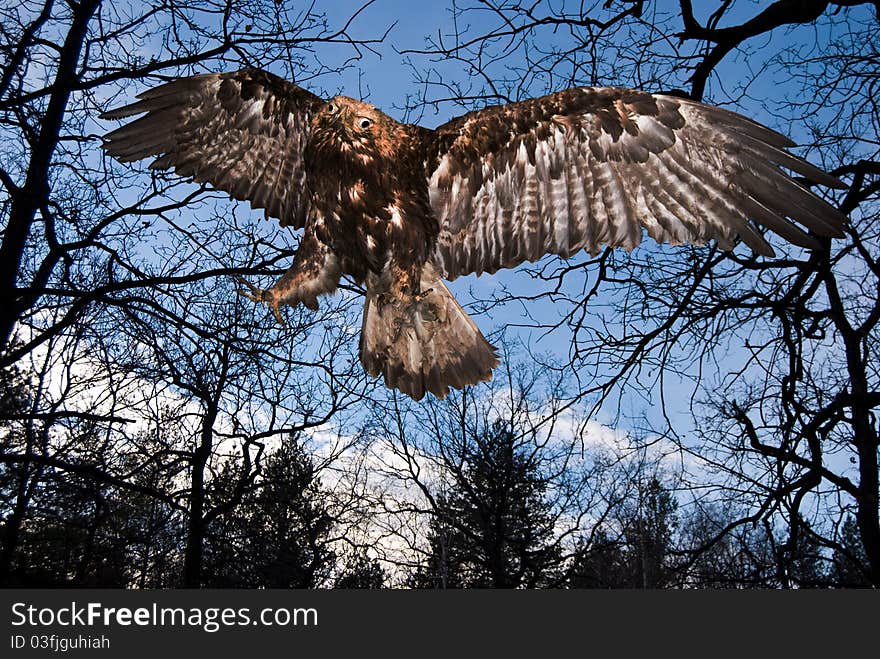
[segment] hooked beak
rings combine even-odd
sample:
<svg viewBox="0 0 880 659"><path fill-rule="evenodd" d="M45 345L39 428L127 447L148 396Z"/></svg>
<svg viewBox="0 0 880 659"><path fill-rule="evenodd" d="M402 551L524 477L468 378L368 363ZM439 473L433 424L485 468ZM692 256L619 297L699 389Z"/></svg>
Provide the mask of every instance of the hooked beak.
<svg viewBox="0 0 880 659"><path fill-rule="evenodd" d="M337 121L342 129L345 131L346 135L350 136L351 134L350 125L351 127L351 113L350 109L346 107L342 107L339 111L337 117Z"/></svg>

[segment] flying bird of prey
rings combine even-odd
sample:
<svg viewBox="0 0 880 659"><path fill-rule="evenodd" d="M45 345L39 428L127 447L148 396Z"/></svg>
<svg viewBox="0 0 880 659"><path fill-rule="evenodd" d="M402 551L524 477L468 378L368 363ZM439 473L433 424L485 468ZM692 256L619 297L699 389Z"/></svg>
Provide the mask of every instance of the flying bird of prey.
<svg viewBox="0 0 880 659"><path fill-rule="evenodd" d="M711 240L728 250L740 239L759 254L774 253L752 220L805 249L817 246L816 236L841 236L844 219L838 211L786 174L784 169L826 186L841 187L839 180L784 150L794 145L785 137L736 113L681 98L611 87L579 87L528 100L480 109L456 118L434 130L399 123L370 104L340 95L327 101L264 70L246 70L181 78L139 94L137 102L103 114L106 119L144 115L106 135L104 149L123 163L154 156L151 167L206 182L304 234L290 268L266 291L249 285L241 294L271 307L280 322L279 306L301 304L316 310L318 296L334 292L343 273L366 287L359 356L366 371L417 400L429 391L441 398L454 389L488 380L499 361L496 352L442 282L471 273L495 272L551 253L567 257L583 249L595 254L604 246L631 249L641 242L643 230L657 242L704 244Z"/></svg>

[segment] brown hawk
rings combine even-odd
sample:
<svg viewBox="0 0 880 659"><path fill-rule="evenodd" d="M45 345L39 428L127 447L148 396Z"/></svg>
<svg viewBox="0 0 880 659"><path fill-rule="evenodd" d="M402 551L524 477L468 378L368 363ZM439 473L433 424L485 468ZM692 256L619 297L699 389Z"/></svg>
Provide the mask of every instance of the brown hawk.
<svg viewBox="0 0 880 659"><path fill-rule="evenodd" d="M710 240L729 250L739 238L760 255L774 252L750 219L805 249L817 246L816 236L840 237L845 220L837 210L787 175L782 168L829 187L842 187L838 180L785 150L794 144L782 135L732 112L685 99L620 88L582 87L468 113L433 130L397 122L370 104L339 95L328 101L265 71L251 69L182 78L141 93L137 102L103 114L106 119L145 115L106 135L104 149L124 163L153 155L152 169L168 169L210 184L304 234L291 266L270 289L239 292L270 306L280 321L279 305L301 303L316 310L318 296L333 292L344 273L367 287L359 354L366 371L417 400L428 390L442 399L450 390L490 379L499 357L442 282L470 273L494 272L553 253L566 257L584 249L594 254L604 246L631 249L640 243L644 229L657 242L702 244Z"/></svg>

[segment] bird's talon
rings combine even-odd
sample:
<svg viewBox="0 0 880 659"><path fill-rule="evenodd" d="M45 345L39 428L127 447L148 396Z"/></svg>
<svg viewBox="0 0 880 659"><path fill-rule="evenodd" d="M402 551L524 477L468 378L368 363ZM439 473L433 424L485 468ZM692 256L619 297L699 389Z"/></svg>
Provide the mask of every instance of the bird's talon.
<svg viewBox="0 0 880 659"><path fill-rule="evenodd" d="M286 327L286 323L282 316L280 312L280 306L278 300L272 304L273 314L276 320L282 327Z"/></svg>
<svg viewBox="0 0 880 659"><path fill-rule="evenodd" d="M245 298L254 302L263 302L260 296L247 291L243 289L236 289L237 294Z"/></svg>
<svg viewBox="0 0 880 659"><path fill-rule="evenodd" d="M265 290L259 288L242 277L237 276L236 281L247 288L247 290L240 288L236 289L236 292L243 297L255 302L265 302Z"/></svg>
<svg viewBox="0 0 880 659"><path fill-rule="evenodd" d="M254 285L241 277L236 277L237 281L247 287L248 290L240 288L235 290L238 294L254 302L264 304L270 307L277 322L284 327L287 327L280 311L281 300L274 294L273 289L262 289Z"/></svg>

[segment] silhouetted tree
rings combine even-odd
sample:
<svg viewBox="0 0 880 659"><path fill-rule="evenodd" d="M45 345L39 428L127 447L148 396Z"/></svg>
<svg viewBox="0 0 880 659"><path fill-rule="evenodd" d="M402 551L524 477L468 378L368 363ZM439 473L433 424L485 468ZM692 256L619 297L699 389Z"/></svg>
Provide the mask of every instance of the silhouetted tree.
<svg viewBox="0 0 880 659"><path fill-rule="evenodd" d="M626 554L631 580L630 586L637 588L659 588L670 585L674 582L674 566L670 564L677 523L677 504L671 492L665 488L655 475L644 486L640 485L635 509L630 512L624 522L624 537L626 541Z"/></svg>
<svg viewBox="0 0 880 659"><path fill-rule="evenodd" d="M22 524L28 508L30 491L32 486L33 468L29 463L15 464L0 461L0 527L0 584L7 583ZM26 422L31 404L31 395L26 378L14 367L0 368L0 456L24 450L26 453L31 442L26 438L33 437L33 431Z"/></svg>
<svg viewBox="0 0 880 659"><path fill-rule="evenodd" d="M831 581L835 586L845 588L865 588L871 586L868 576L868 563L864 548L861 541L857 523L852 516L847 516L842 526L839 541L839 547L834 550L832 558L833 563L829 576Z"/></svg>
<svg viewBox="0 0 880 659"><path fill-rule="evenodd" d="M277 449L267 456L260 478L240 502L208 527L204 585L270 588L313 588L324 584L335 564L335 553L329 544L334 520L327 508L327 497L315 472L314 464L295 437L286 437ZM237 483L241 477L228 467L212 484L213 494L222 498L226 483Z"/></svg>
<svg viewBox="0 0 880 659"><path fill-rule="evenodd" d="M358 551L346 558L341 574L334 580L333 587L340 589L379 589L385 586L387 575L379 562L362 551Z"/></svg>
<svg viewBox="0 0 880 659"><path fill-rule="evenodd" d="M126 497L126 493L108 483L94 480L87 474L72 474L51 466L43 466L31 483L26 516L22 520L12 556L8 580L12 584L32 586L108 586L123 587L131 583L127 548L133 540L129 527L135 502ZM79 451L100 464L107 449L92 423L84 423L74 437Z"/></svg>
<svg viewBox="0 0 880 659"><path fill-rule="evenodd" d="M681 518L681 540L684 586L698 588L777 588L775 561L772 542L763 524L736 525L726 533L719 532L742 517L741 513L726 506L701 504L692 506L689 514Z"/></svg>
<svg viewBox="0 0 880 659"><path fill-rule="evenodd" d="M592 541L583 543L576 552L566 585L571 588L587 588L604 589L633 587L633 577L623 541L614 537L603 529L597 529L594 534Z"/></svg>
<svg viewBox="0 0 880 659"><path fill-rule="evenodd" d="M553 571L559 560L558 548L553 545L552 510L546 497L547 483L520 438L503 422L497 422L488 434L478 436L462 448L457 469L450 474L451 481L448 491L437 498L429 530L430 552L426 563L414 581L424 587L488 587L501 588L534 587L546 584L554 578Z"/></svg>
<svg viewBox="0 0 880 659"><path fill-rule="evenodd" d="M662 483L655 473L642 482L644 469L636 472L638 486L627 499L623 500L612 514L616 518L619 530L615 533L608 528L600 527L594 530L589 541L581 541L569 570L566 586L576 588L663 588L678 585L674 553L677 541L678 505L672 493Z"/></svg>

